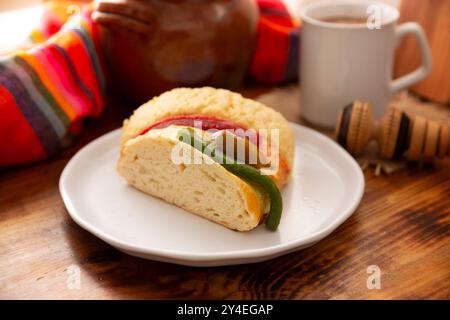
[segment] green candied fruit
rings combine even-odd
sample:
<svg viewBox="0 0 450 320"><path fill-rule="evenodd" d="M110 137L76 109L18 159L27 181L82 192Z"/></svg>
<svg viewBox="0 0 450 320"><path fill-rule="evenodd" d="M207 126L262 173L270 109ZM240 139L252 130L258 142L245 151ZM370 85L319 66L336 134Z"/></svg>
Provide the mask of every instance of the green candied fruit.
<svg viewBox="0 0 450 320"><path fill-rule="evenodd" d="M270 209L265 221L266 228L272 231L276 230L279 224L283 207L281 194L277 186L268 176L261 174L260 170L245 164L232 163L235 161L229 159L220 151L216 149L211 153L213 160L220 164L228 171L249 183L254 183L261 187L268 194L270 201ZM208 146L208 144L204 144L201 138L195 132L192 127L180 129L177 134L177 139L192 146L203 153Z"/></svg>

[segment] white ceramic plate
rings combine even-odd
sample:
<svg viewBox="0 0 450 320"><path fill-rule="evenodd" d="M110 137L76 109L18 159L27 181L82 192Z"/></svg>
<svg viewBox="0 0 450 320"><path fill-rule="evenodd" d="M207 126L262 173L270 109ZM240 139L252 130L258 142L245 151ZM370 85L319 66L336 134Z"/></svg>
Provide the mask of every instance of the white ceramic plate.
<svg viewBox="0 0 450 320"><path fill-rule="evenodd" d="M349 154L329 138L308 128L293 124L296 136L296 155L292 180L283 190L284 208L280 225L276 232L270 232L262 225L249 232L238 232L230 230L145 194L129 186L116 172L120 131L116 130L109 133L88 144L73 157L65 168L60 179L60 192L70 215L78 225L120 250L129 254L143 258L192 266L214 266L249 263L267 260L311 245L327 236L353 213L360 201L364 188L364 178L359 166Z"/></svg>

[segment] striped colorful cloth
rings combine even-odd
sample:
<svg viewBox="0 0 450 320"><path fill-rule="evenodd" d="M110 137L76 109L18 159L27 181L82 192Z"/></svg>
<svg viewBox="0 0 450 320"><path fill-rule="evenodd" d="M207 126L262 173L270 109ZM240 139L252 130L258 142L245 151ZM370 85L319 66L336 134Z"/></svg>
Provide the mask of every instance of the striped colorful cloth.
<svg viewBox="0 0 450 320"><path fill-rule="evenodd" d="M282 1L266 0L257 0L260 14L258 25L257 40L254 57L250 68L250 72L255 79L262 82L273 84L295 80L298 74L299 42L300 27L299 22L293 19Z"/></svg>
<svg viewBox="0 0 450 320"><path fill-rule="evenodd" d="M20 49L0 56L0 166L24 164L48 158L70 143L81 130L84 118L100 116L104 108L107 88L97 29L90 17L91 5L85 6L81 12L71 16L68 7L79 8L71 2L59 2L48 3L41 26L30 34L31 45L27 44L28 50ZM297 71L298 49L298 27L289 16L285 6L279 0L257 0L260 8L260 16L256 49L250 69L251 75L259 81L274 83L295 79Z"/></svg>

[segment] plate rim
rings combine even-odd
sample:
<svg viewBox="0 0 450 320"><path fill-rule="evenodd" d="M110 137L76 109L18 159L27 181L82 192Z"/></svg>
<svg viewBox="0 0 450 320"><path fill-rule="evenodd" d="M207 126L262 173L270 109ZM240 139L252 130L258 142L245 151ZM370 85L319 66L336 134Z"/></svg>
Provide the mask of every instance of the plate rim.
<svg viewBox="0 0 450 320"><path fill-rule="evenodd" d="M61 174L59 181L59 190L65 206L70 217L82 228L111 245L125 251L135 252L144 255L151 255L157 257L197 262L221 259L254 259L277 254L281 255L284 252L291 252L294 248L304 246L310 243L315 243L329 235L352 215L360 203L365 190L365 181L363 173L360 167L354 158L344 149L333 140L325 135L313 129L294 123L290 122L290 125L300 130L304 130L316 138L329 144L355 169L356 177L356 193L353 197L348 207L325 227L307 236L269 247L253 249L237 250L223 252L199 253L189 251L171 250L130 244L117 238L105 232L96 226L84 220L77 212L65 186L67 180L72 168L84 154L88 152L97 145L110 138L111 136L119 134L121 128L115 129L93 140L81 148L69 161L65 166Z"/></svg>

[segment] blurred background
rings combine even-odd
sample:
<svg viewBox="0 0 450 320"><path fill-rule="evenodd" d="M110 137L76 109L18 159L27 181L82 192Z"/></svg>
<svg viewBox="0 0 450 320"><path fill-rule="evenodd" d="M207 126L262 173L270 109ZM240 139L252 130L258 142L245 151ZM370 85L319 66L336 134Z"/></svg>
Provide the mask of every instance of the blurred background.
<svg viewBox="0 0 450 320"><path fill-rule="evenodd" d="M0 49L14 46L23 43L26 39L31 29L38 24L42 10L39 5L46 1L44 0L0 0ZM292 15L299 16L301 6L314 1L321 1L319 0L282 0L287 6ZM394 5L398 5L401 0L382 0L380 1ZM81 2L91 2L88 0L78 0Z"/></svg>
<svg viewBox="0 0 450 320"><path fill-rule="evenodd" d="M0 0L0 50L16 46L24 42L28 37L30 30L39 23L39 19L43 10L39 5L46 1L44 0ZM293 16L299 16L300 8L304 5L318 0L282 0L286 5ZM401 0L380 0L383 2L398 6ZM87 0L80 0L80 2L91 2Z"/></svg>
<svg viewBox="0 0 450 320"><path fill-rule="evenodd" d="M424 28L432 52L433 64L432 74L422 81L411 88L412 91L432 101L448 105L450 101L450 83L448 70L450 66L450 44L449 40L450 26L450 0L378 0L382 2L398 7L400 11L400 23L414 21L420 24ZM49 2L48 0L0 0L0 54L27 42L31 30L39 25L43 10L42 3ZM412 71L421 64L421 60L417 43L412 37L408 36L402 42L396 53L394 73L394 77L398 77ZM286 5L292 16L298 17L302 7L308 4L319 0L282 0ZM62 4L68 1L51 1ZM91 2L88 0L77 0L81 2Z"/></svg>

